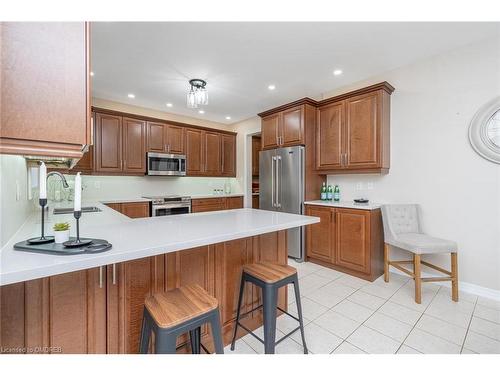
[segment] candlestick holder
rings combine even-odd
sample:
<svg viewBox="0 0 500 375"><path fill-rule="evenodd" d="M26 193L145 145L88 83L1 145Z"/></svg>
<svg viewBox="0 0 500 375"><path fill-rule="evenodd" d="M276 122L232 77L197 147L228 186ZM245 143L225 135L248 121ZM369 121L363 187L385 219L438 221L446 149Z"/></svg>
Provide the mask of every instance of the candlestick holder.
<svg viewBox="0 0 500 375"><path fill-rule="evenodd" d="M79 211L74 211L74 216L76 220L76 238L72 240L64 242L63 245L66 247L79 247L88 245L93 242L92 241L91 239L82 239L80 238L79 229L79 220L81 216L81 210Z"/></svg>
<svg viewBox="0 0 500 375"><path fill-rule="evenodd" d="M41 236L37 238L32 238L27 240L27 243L32 244L42 244L47 243L54 242L54 237L52 236L45 236L44 232L45 220L45 207L47 204L47 199L45 198L40 198L39 200L39 204L41 207L41 214L42 212L41 221Z"/></svg>

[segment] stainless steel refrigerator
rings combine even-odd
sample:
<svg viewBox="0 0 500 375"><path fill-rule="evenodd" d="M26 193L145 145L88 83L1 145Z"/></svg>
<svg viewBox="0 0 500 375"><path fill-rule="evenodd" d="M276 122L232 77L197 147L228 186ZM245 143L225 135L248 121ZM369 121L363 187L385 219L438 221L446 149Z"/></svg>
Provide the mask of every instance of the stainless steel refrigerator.
<svg viewBox="0 0 500 375"><path fill-rule="evenodd" d="M298 214L303 214L304 192L304 146L295 146L263 151L260 152L259 174L259 205L260 209ZM304 259L304 228L293 228L288 231L288 256L296 259L300 261Z"/></svg>

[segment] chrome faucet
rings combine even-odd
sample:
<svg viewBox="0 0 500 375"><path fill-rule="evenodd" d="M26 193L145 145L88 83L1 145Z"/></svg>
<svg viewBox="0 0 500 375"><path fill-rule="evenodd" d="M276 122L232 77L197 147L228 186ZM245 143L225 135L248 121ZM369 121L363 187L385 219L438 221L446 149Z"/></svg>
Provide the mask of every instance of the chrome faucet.
<svg viewBox="0 0 500 375"><path fill-rule="evenodd" d="M63 186L64 188L68 188L69 186L66 179L62 173L56 171L52 171L46 174L47 181L51 175L56 175L60 177L62 181Z"/></svg>

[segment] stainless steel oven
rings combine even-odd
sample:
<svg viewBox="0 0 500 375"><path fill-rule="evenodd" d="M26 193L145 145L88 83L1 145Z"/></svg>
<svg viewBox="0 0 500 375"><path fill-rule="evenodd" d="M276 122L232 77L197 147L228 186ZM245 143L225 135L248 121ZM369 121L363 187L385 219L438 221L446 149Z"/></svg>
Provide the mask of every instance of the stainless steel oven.
<svg viewBox="0 0 500 375"><path fill-rule="evenodd" d="M153 197L143 197L152 200L152 216L164 216L191 213L191 198L186 196L155 196Z"/></svg>
<svg viewBox="0 0 500 375"><path fill-rule="evenodd" d="M169 154L148 152L147 155L147 175L172 176L186 176L186 155Z"/></svg>

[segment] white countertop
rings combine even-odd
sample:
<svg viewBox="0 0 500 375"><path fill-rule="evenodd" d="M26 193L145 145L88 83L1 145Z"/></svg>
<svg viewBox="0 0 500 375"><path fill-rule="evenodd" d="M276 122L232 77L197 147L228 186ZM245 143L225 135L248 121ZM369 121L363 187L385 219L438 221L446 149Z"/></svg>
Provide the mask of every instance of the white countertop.
<svg viewBox="0 0 500 375"><path fill-rule="evenodd" d="M80 232L82 237L107 239L113 246L111 250L99 254L55 255L32 253L13 250L13 244L40 235L40 213L34 213L2 249L0 255L0 285L4 285L79 270L202 246L317 223L320 219L313 217L246 208L240 209L169 216L135 219L131 219L100 203L83 202L82 206L97 206L103 211L96 213L83 213L80 222ZM46 224L46 234L51 235L53 222L69 221L72 225L72 236L75 228L73 215L54 215L50 214Z"/></svg>
<svg viewBox="0 0 500 375"><path fill-rule="evenodd" d="M311 205L315 205L332 207L345 208L357 209L368 210L372 210L379 209L382 205L378 203L369 202L368 204L358 204L351 201L341 201L337 202L331 201L314 200L312 201L307 201L303 204Z"/></svg>

